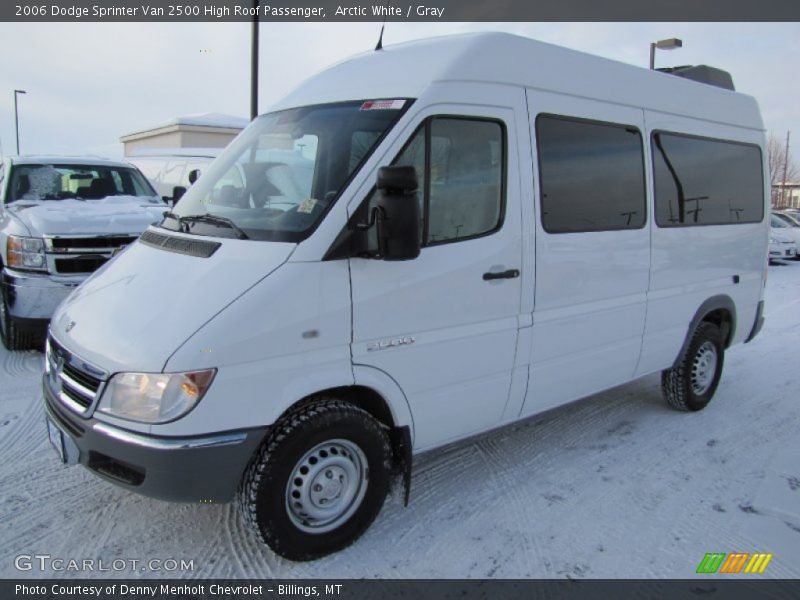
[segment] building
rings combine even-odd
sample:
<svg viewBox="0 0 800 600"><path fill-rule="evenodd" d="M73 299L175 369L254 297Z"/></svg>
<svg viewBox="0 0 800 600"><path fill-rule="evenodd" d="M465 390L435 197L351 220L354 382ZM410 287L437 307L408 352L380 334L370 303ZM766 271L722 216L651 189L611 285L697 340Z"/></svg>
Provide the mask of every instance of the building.
<svg viewBox="0 0 800 600"><path fill-rule="evenodd" d="M223 148L249 123L248 119L240 117L218 113L204 113L175 118L151 128L121 136L120 141L124 147L124 156L129 156L137 154L144 150L184 148Z"/></svg>
<svg viewBox="0 0 800 600"><path fill-rule="evenodd" d="M787 181L784 188L783 182L773 184L772 189L772 204L775 209L791 208L800 208L800 181L791 182Z"/></svg>

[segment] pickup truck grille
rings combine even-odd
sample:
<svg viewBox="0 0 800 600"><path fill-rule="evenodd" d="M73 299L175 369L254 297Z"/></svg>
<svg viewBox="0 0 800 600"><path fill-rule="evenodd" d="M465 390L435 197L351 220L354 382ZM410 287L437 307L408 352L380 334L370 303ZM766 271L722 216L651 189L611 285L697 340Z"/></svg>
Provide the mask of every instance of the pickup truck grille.
<svg viewBox="0 0 800 600"><path fill-rule="evenodd" d="M84 415L92 408L100 394L104 385L105 374L78 358L63 347L51 336L47 341L46 356L48 375L48 384L58 398L66 407L79 414Z"/></svg>
<svg viewBox="0 0 800 600"><path fill-rule="evenodd" d="M48 269L51 273L60 274L88 274L93 272L101 266L113 255L114 251L136 240L138 236L130 234L123 235L91 236L57 237L45 237L46 252L48 256Z"/></svg>

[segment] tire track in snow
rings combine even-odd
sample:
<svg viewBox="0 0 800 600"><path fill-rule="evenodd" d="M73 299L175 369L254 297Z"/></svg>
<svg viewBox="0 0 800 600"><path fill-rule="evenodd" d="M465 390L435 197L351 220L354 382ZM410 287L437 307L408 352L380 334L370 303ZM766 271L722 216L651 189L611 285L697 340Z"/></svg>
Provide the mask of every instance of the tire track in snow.
<svg viewBox="0 0 800 600"><path fill-rule="evenodd" d="M226 507L223 524L224 536L227 542L226 549L232 551L226 554L232 561L233 572L231 577L238 577L255 576L261 578L274 578L275 574L272 566L267 559L267 555L278 557L265 546L259 542L255 534L247 529L240 516L237 505L234 501Z"/></svg>
<svg viewBox="0 0 800 600"><path fill-rule="evenodd" d="M40 446L44 447L47 438L47 434L44 417L44 409L39 397L34 396L29 398L27 402L20 410L20 416L10 426L10 430L0 440L0 453L5 461L11 464L18 462L37 450ZM55 459L55 453L51 456Z"/></svg>
<svg viewBox="0 0 800 600"><path fill-rule="evenodd" d="M8 351L3 348L5 354L2 367L4 374L14 378L28 378L30 375L43 373L43 353L36 351Z"/></svg>
<svg viewBox="0 0 800 600"><path fill-rule="evenodd" d="M501 441L499 443L491 437L485 437L474 445L479 454L486 462L491 474L491 479L495 481L494 490L502 492L502 499L508 499L513 515L512 520L521 526L523 549L522 556L523 560L522 571L536 563L536 559L541 559L543 555L543 549L536 541L536 533L528 531L526 526L532 522L528 509L529 504L524 496L522 488L509 472L520 468L512 462L514 457L509 455ZM514 553L517 559L518 554Z"/></svg>

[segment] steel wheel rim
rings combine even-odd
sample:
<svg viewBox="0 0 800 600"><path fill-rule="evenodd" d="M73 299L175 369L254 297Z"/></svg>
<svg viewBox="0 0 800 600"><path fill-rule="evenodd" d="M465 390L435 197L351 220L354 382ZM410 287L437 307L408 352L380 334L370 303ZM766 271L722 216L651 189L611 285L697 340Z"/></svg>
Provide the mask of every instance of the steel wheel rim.
<svg viewBox="0 0 800 600"><path fill-rule="evenodd" d="M359 446L349 440L333 439L316 445L303 456L292 469L285 491L287 515L297 528L307 533L320 534L336 529L350 518L361 504L366 493L368 481L368 464L366 456Z"/></svg>
<svg viewBox="0 0 800 600"><path fill-rule="evenodd" d="M702 395L708 391L713 383L716 372L718 360L717 350L714 344L709 341L705 341L698 349L692 362L691 377L691 383L692 391L698 396Z"/></svg>

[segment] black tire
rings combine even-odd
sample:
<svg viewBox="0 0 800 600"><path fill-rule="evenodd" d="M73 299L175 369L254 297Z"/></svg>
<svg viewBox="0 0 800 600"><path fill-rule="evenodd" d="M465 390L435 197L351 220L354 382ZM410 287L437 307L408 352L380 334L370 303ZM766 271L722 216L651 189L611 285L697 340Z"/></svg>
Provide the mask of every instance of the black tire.
<svg viewBox="0 0 800 600"><path fill-rule="evenodd" d="M718 386L724 363L724 344L720 328L712 323L703 321L698 325L679 364L675 367L662 372L662 392L669 405L676 410L685 411L698 411L706 407L712 398ZM709 362L713 356L713 367Z"/></svg>
<svg viewBox="0 0 800 600"><path fill-rule="evenodd" d="M39 341L37 336L31 332L21 330L17 322L10 316L5 298L5 294L0 294L0 338L3 344L8 350L13 351L25 350L38 348L37 342Z"/></svg>
<svg viewBox="0 0 800 600"><path fill-rule="evenodd" d="M279 555L294 561L312 560L342 549L351 544L363 534L379 513L391 486L392 452L386 429L365 411L343 400L327 397L319 397L288 414L277 422L245 471L239 493L239 504L245 520L263 542ZM359 492L352 501L346 502L349 485L336 483L339 496L331 498L318 498L318 502L333 502L337 511L343 506L349 506L339 518L344 520L326 525L311 521L298 523L304 519L296 513L306 510L323 510L327 508L312 503L311 490L322 489L315 481L327 485L322 476L330 478L331 474L323 464L334 460L363 464L362 478L341 476L337 471L336 478L346 482L360 480ZM306 466L307 480L298 483L301 465ZM297 501L290 504L291 493ZM308 473L308 464L312 464L312 471ZM303 507L301 501L309 504Z"/></svg>

